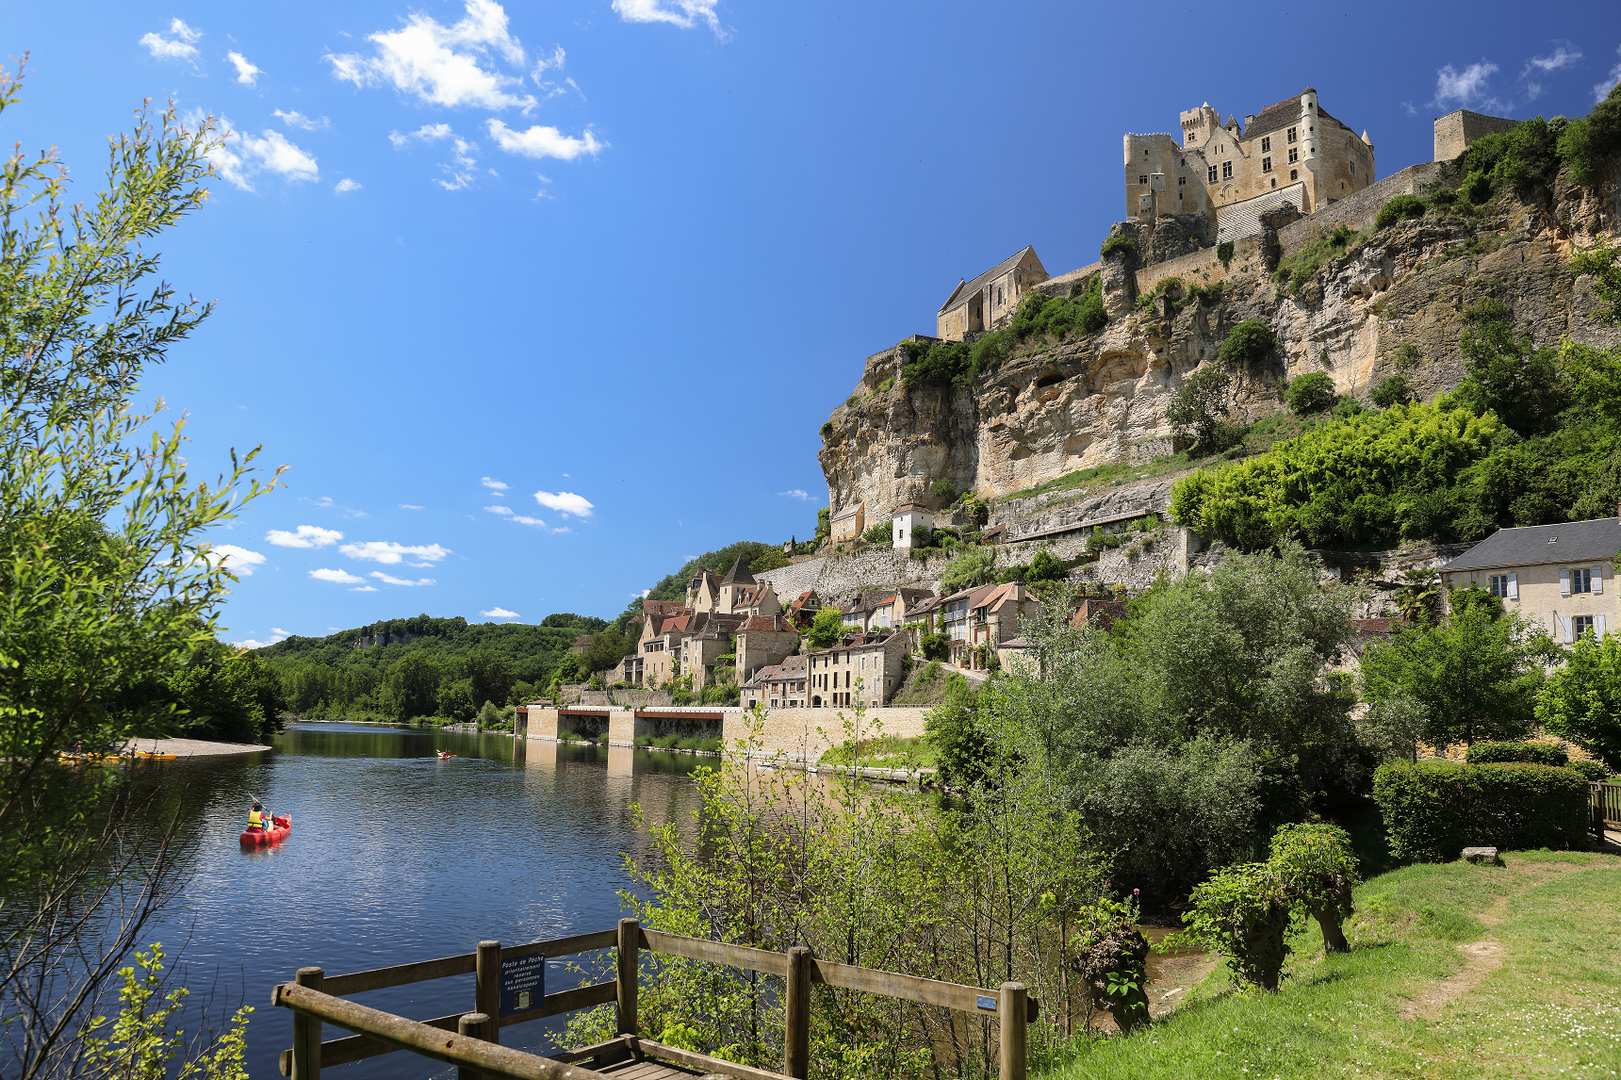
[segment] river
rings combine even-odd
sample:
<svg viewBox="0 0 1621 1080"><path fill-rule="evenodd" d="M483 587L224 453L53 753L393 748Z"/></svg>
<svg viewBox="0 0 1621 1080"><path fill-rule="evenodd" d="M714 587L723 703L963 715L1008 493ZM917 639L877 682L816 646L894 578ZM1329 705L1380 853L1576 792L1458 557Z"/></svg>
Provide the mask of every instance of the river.
<svg viewBox="0 0 1621 1080"><path fill-rule="evenodd" d="M185 887L151 923L142 940L161 940L195 999L188 1029L205 1006L214 1017L243 999L256 1007L247 1036L253 1077L277 1077L277 1055L290 1044L290 1015L269 1005L270 989L306 964L337 973L471 951L480 938L515 943L610 928L623 913L617 891L629 885L620 854L646 842L632 822L632 803L640 803L651 821L688 820L698 798L688 774L702 758L613 750L529 743L516 758L511 737L339 724L295 724L275 738L273 753L166 764L165 779L187 790L193 829L184 850ZM420 1018L471 1009L471 975L363 995L365 1003ZM275 811L293 814L293 834L278 848L245 854L236 841L253 796ZM351 1078L443 1075L444 1069L417 1057L395 1054L342 1067L338 1075ZM502 1035L508 1045L541 1046L550 1021L531 1023ZM458 755L442 762L437 748Z"/></svg>

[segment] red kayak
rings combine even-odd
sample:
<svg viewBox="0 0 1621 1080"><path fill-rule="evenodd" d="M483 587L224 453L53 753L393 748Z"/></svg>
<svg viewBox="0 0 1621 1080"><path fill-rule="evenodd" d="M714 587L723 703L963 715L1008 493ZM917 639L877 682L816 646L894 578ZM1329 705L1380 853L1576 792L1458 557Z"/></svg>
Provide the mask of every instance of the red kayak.
<svg viewBox="0 0 1621 1080"><path fill-rule="evenodd" d="M252 849L273 846L280 843L291 833L291 815L275 815L272 819L272 827L268 829L248 829L240 834L240 844L243 849Z"/></svg>

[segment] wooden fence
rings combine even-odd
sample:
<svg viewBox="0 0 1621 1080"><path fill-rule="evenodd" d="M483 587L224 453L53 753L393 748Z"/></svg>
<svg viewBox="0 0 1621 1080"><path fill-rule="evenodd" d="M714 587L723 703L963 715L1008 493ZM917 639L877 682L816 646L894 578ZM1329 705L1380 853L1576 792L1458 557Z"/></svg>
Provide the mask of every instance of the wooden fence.
<svg viewBox="0 0 1621 1080"><path fill-rule="evenodd" d="M1025 1080L1027 1025L1037 1017L1038 1006L1023 984L1009 982L991 990L822 960L802 946L781 953L642 929L635 920L624 919L616 929L513 946L485 940L471 953L331 976L316 967L300 968L293 982L275 987L273 1004L293 1011L293 1046L280 1055L280 1072L296 1080L317 1080L322 1069L405 1050L459 1066L463 1077L506 1077L539 1080L610 1080L616 1064L653 1059L745 1080L802 1080L808 1076L811 988L815 982L999 1020L999 1080ZM785 1024L782 1072L776 1073L640 1038L637 1014L639 955L640 949L782 978ZM616 979L548 994L521 1007L503 1009L503 962L516 969L525 959L562 957L605 948L616 949ZM550 1058L499 1046L500 1030L517 1024L610 1003L616 1005L617 1039ZM414 1021L348 1000L343 996L469 973L474 977L473 1010ZM354 1034L322 1042L322 1023L331 1023Z"/></svg>
<svg viewBox="0 0 1621 1080"><path fill-rule="evenodd" d="M1621 783L1592 783L1590 787L1591 828L1594 834L1602 839L1607 828L1621 830Z"/></svg>

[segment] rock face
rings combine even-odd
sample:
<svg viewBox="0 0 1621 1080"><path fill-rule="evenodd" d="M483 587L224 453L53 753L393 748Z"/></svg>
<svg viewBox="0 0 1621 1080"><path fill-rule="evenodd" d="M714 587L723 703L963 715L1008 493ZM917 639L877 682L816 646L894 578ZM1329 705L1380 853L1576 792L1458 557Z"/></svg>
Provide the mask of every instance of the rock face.
<svg viewBox="0 0 1621 1080"><path fill-rule="evenodd" d="M1520 331L1542 346L1565 338L1606 346L1621 344L1621 329L1599 318L1591 279L1577 279L1567 270L1571 247L1614 235L1621 208L1613 178L1595 194L1565 184L1549 207L1495 203L1473 215L1433 215L1373 233L1367 242L1327 264L1293 296L1267 276L1229 277L1217 299L1158 305L1153 311L1111 303L1111 322L1102 332L1022 351L968 387L908 386L900 376L903 354L899 348L871 357L855 395L824 424L821 461L834 511L863 503L867 522L883 520L896 505L925 496L936 480L990 498L1006 496L1078 469L1155 458L1171 449L1166 409L1183 378L1215 356L1230 327L1249 317L1267 321L1280 341L1272 363L1240 377L1235 414L1249 420L1280 409L1283 381L1309 371L1328 371L1341 393L1365 398L1378 379L1401 369L1425 395L1455 385L1462 375L1459 341L1463 309L1479 298L1496 297L1510 305ZM1120 275L1119 260L1106 260L1103 273Z"/></svg>

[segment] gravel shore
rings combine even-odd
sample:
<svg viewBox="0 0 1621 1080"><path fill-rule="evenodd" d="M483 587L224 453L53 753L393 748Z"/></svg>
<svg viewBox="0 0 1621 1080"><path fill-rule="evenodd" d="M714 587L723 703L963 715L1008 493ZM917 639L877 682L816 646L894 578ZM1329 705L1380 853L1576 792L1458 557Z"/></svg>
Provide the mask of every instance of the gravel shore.
<svg viewBox="0 0 1621 1080"><path fill-rule="evenodd" d="M124 750L126 754L136 751L160 754L172 754L179 758L226 756L264 752L273 749L267 745L243 744L181 738L165 739L144 738L129 741Z"/></svg>

